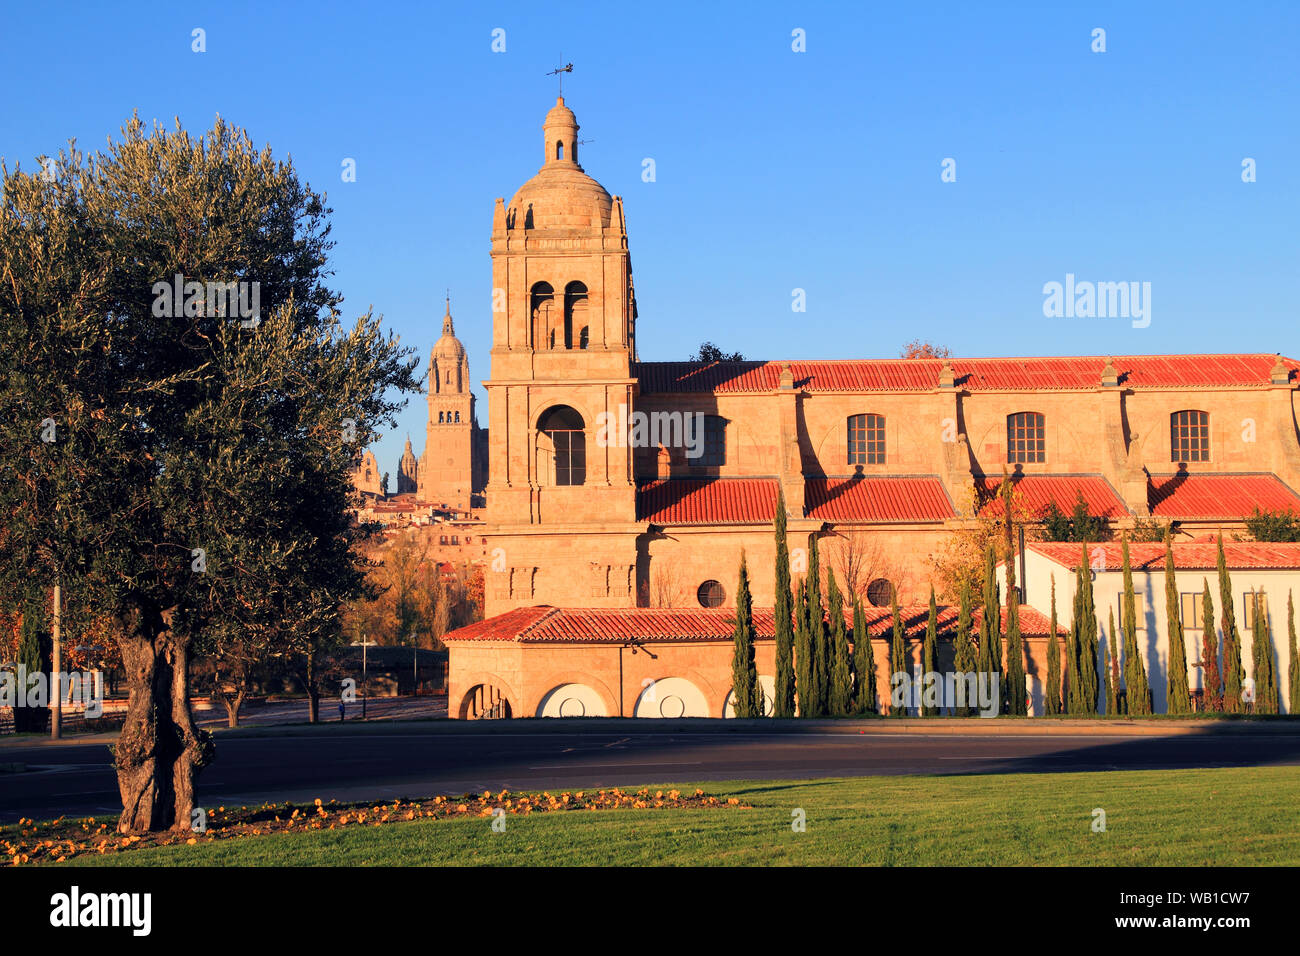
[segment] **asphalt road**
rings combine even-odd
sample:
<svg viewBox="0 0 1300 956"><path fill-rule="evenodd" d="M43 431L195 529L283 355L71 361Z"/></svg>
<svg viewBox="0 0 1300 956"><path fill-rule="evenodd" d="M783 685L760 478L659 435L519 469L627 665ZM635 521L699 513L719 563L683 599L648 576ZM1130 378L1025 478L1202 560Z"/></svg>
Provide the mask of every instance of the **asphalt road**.
<svg viewBox="0 0 1300 956"><path fill-rule="evenodd" d="M932 734L886 734L856 727L762 732L724 729L726 722L703 722L699 729L647 728L644 722L624 722L608 731L526 722L487 721L470 723L331 725L218 733L218 757L200 779L200 800L207 806L320 799L374 800L491 790L552 789L743 779L797 779L835 776L1087 771L1300 764L1300 734L1190 734L1164 737ZM0 772L0 820L114 813L121 807L105 739L28 744L13 740L0 749L0 764L26 764L26 772Z"/></svg>

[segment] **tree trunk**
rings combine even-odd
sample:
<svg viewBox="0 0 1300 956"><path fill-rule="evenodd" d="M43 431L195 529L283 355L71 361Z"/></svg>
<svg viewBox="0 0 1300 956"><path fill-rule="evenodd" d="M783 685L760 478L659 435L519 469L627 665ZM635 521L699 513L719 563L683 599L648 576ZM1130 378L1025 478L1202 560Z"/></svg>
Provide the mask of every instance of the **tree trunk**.
<svg viewBox="0 0 1300 956"><path fill-rule="evenodd" d="M315 665L315 646L309 646L306 656L306 691L308 696L309 712L309 722L315 725L319 720L319 707L320 693L317 684L317 677Z"/></svg>
<svg viewBox="0 0 1300 956"><path fill-rule="evenodd" d="M228 728L237 728L240 712L245 695L245 691L241 688L235 694L223 693L223 700L227 709L228 723Z"/></svg>
<svg viewBox="0 0 1300 956"><path fill-rule="evenodd" d="M199 771L212 759L213 747L210 735L196 728L189 709L188 640L171 631L172 611L147 610L135 612L124 624L119 644L129 691L128 710L114 754L123 808L117 831L124 833L189 829L194 802L195 785Z"/></svg>

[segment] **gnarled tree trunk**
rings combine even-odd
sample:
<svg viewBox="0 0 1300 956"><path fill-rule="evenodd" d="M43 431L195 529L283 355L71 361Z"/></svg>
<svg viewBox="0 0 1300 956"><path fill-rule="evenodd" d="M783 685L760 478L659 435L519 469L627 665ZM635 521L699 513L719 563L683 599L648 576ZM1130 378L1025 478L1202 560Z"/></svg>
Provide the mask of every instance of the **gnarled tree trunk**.
<svg viewBox="0 0 1300 956"><path fill-rule="evenodd" d="M114 754L123 806L117 829L121 833L190 829L198 773L213 757L211 735L195 727L190 710L188 668L188 640L171 630L173 610L150 610L134 612L124 625L119 643L129 690L128 711Z"/></svg>

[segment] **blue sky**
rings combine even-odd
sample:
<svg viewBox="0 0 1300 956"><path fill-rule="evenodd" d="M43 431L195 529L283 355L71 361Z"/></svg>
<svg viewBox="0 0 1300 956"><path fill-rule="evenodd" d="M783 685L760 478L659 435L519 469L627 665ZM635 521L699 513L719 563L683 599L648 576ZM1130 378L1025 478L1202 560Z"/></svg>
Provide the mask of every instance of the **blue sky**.
<svg viewBox="0 0 1300 956"><path fill-rule="evenodd" d="M1300 203L1300 3L1205 3L883 4L581 4L125 4L10 5L1 37L9 85L0 124L0 156L25 163L75 137L82 148L98 148L136 108L141 115L204 130L218 112L294 163L334 207L335 282L350 313L372 306L425 358L439 331L446 288L476 382L488 376L491 277L488 250L494 198L507 197L542 164L540 123L556 94L548 69L574 61L564 92L582 127L584 168L625 201L640 313L638 343L643 360L685 359L705 338L754 358L894 357L909 339L926 338L966 355L1276 351L1296 355ZM1042 285L1070 273L1082 280L1151 282L1151 324L1138 330L1126 319L1044 318ZM406 430L422 451L424 402L416 399L376 449L382 469L394 473ZM356 183L340 181L344 157L357 160ZM207 53L191 52L193 28L205 29ZM1256 160L1257 182L1242 183L1242 159ZM807 312L791 312L792 289L805 289ZM956 182L940 181L945 158L956 160ZM506 52L491 51L493 29L505 29ZM1091 51L1096 27L1106 30L1106 53ZM791 51L794 29L806 31L806 53ZM641 181L644 158L655 159L656 182Z"/></svg>

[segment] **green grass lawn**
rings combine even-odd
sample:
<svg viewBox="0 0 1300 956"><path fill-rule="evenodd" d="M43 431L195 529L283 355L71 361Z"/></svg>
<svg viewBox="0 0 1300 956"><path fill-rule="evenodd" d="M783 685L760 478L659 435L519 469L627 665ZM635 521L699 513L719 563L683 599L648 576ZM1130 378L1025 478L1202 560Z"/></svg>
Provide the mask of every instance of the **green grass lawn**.
<svg viewBox="0 0 1300 956"><path fill-rule="evenodd" d="M430 820L164 847L72 860L70 865L782 865L1271 865L1300 863L1300 773L1292 767L935 777L888 777L700 784L710 795L741 797L752 809L595 811L508 817L505 832L493 832L489 819ZM1093 808L1106 810L1106 832L1093 832ZM795 809L806 813L806 833L791 830Z"/></svg>

